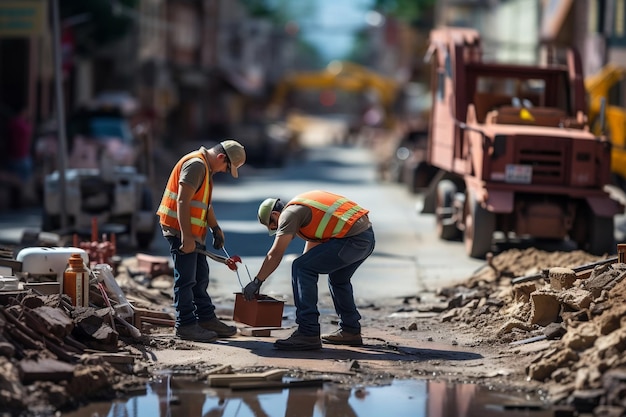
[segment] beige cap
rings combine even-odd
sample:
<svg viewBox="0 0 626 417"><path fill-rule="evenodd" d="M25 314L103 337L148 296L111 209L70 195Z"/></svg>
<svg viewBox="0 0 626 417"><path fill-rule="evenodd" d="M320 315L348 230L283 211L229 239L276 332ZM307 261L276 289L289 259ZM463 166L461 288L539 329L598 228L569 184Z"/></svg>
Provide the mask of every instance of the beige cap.
<svg viewBox="0 0 626 417"><path fill-rule="evenodd" d="M245 163L246 159L246 154L243 146L238 142L234 140L227 140L220 142L225 151L231 164L231 174L234 178L238 178L238 169Z"/></svg>

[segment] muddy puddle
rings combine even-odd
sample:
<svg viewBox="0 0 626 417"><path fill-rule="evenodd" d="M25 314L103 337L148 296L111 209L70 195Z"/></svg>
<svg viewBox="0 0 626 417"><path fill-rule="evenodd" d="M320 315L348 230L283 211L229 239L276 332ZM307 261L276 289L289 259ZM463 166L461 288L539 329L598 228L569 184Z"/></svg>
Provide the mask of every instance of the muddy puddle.
<svg viewBox="0 0 626 417"><path fill-rule="evenodd" d="M405 417L475 417L505 416L510 417L522 416L543 417L555 415L538 398L523 394L503 393L473 384L456 384L427 380L395 380L386 385L346 387L324 381L316 386L307 386L272 389L235 390L228 388L213 388L202 382L191 381L170 375L163 375L160 379L149 384L145 392L140 395L107 403L94 403L75 411L61 414L65 417L268 417L378 417L382 416Z"/></svg>

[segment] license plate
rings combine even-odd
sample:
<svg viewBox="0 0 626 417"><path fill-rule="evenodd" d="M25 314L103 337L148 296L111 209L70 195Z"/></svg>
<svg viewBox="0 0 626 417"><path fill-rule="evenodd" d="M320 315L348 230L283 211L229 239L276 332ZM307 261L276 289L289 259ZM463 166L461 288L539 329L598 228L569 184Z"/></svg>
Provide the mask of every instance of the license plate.
<svg viewBox="0 0 626 417"><path fill-rule="evenodd" d="M532 179L532 166L528 165L523 165L507 164L506 167L505 178L505 182L509 183L530 184Z"/></svg>

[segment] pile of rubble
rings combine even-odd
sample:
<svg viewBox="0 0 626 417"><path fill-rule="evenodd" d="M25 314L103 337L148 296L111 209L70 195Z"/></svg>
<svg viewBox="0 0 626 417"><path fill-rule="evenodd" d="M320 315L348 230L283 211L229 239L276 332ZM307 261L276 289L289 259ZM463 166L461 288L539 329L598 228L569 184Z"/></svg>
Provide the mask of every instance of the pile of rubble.
<svg viewBox="0 0 626 417"><path fill-rule="evenodd" d="M617 258L603 259L579 251L547 253L536 249L506 251L490 259L487 266L476 273L463 284L443 291L450 301L451 308L440 315L441 320L465 325L473 330L480 329L482 338L478 343L520 346L531 343L544 343L541 348L535 350L535 356L527 370L527 378L544 383L548 389L551 403L568 404L583 412L592 412L596 415L625 415L626 411L626 279L626 264L617 262Z"/></svg>
<svg viewBox="0 0 626 417"><path fill-rule="evenodd" d="M57 294L51 295L29 294L19 299L11 298L0 307L0 398L3 411L12 415L53 415L56 411L75 407L81 403L114 398L117 392L146 384L148 374L135 366L135 360L146 356L141 343L134 343L126 327L117 323L109 308L75 307L71 305L67 296Z"/></svg>

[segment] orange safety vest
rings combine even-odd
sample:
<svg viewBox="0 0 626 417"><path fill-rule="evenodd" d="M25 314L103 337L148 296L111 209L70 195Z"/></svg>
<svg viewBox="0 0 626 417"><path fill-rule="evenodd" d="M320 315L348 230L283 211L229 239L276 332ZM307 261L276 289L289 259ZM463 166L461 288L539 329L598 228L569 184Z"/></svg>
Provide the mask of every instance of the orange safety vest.
<svg viewBox="0 0 626 417"><path fill-rule="evenodd" d="M178 189L181 170L184 163L188 160L194 158L201 158L205 165L206 173L205 177L201 185L192 198L191 205L191 230L193 235L200 238L206 236L207 228L207 213L211 197L213 185L210 179L210 171L208 162L206 159L203 151L193 151L181 158L174 168L171 173L159 207L157 211L161 224L178 230L182 230L178 221L177 209Z"/></svg>
<svg viewBox="0 0 626 417"><path fill-rule="evenodd" d="M309 240L327 240L331 238L339 238L344 237L357 220L370 212L354 202L342 196L328 192L316 190L304 193L295 197L287 203L287 206L292 205L302 205L311 208L312 212L312 219L308 225L300 228L299 233L305 238Z"/></svg>

